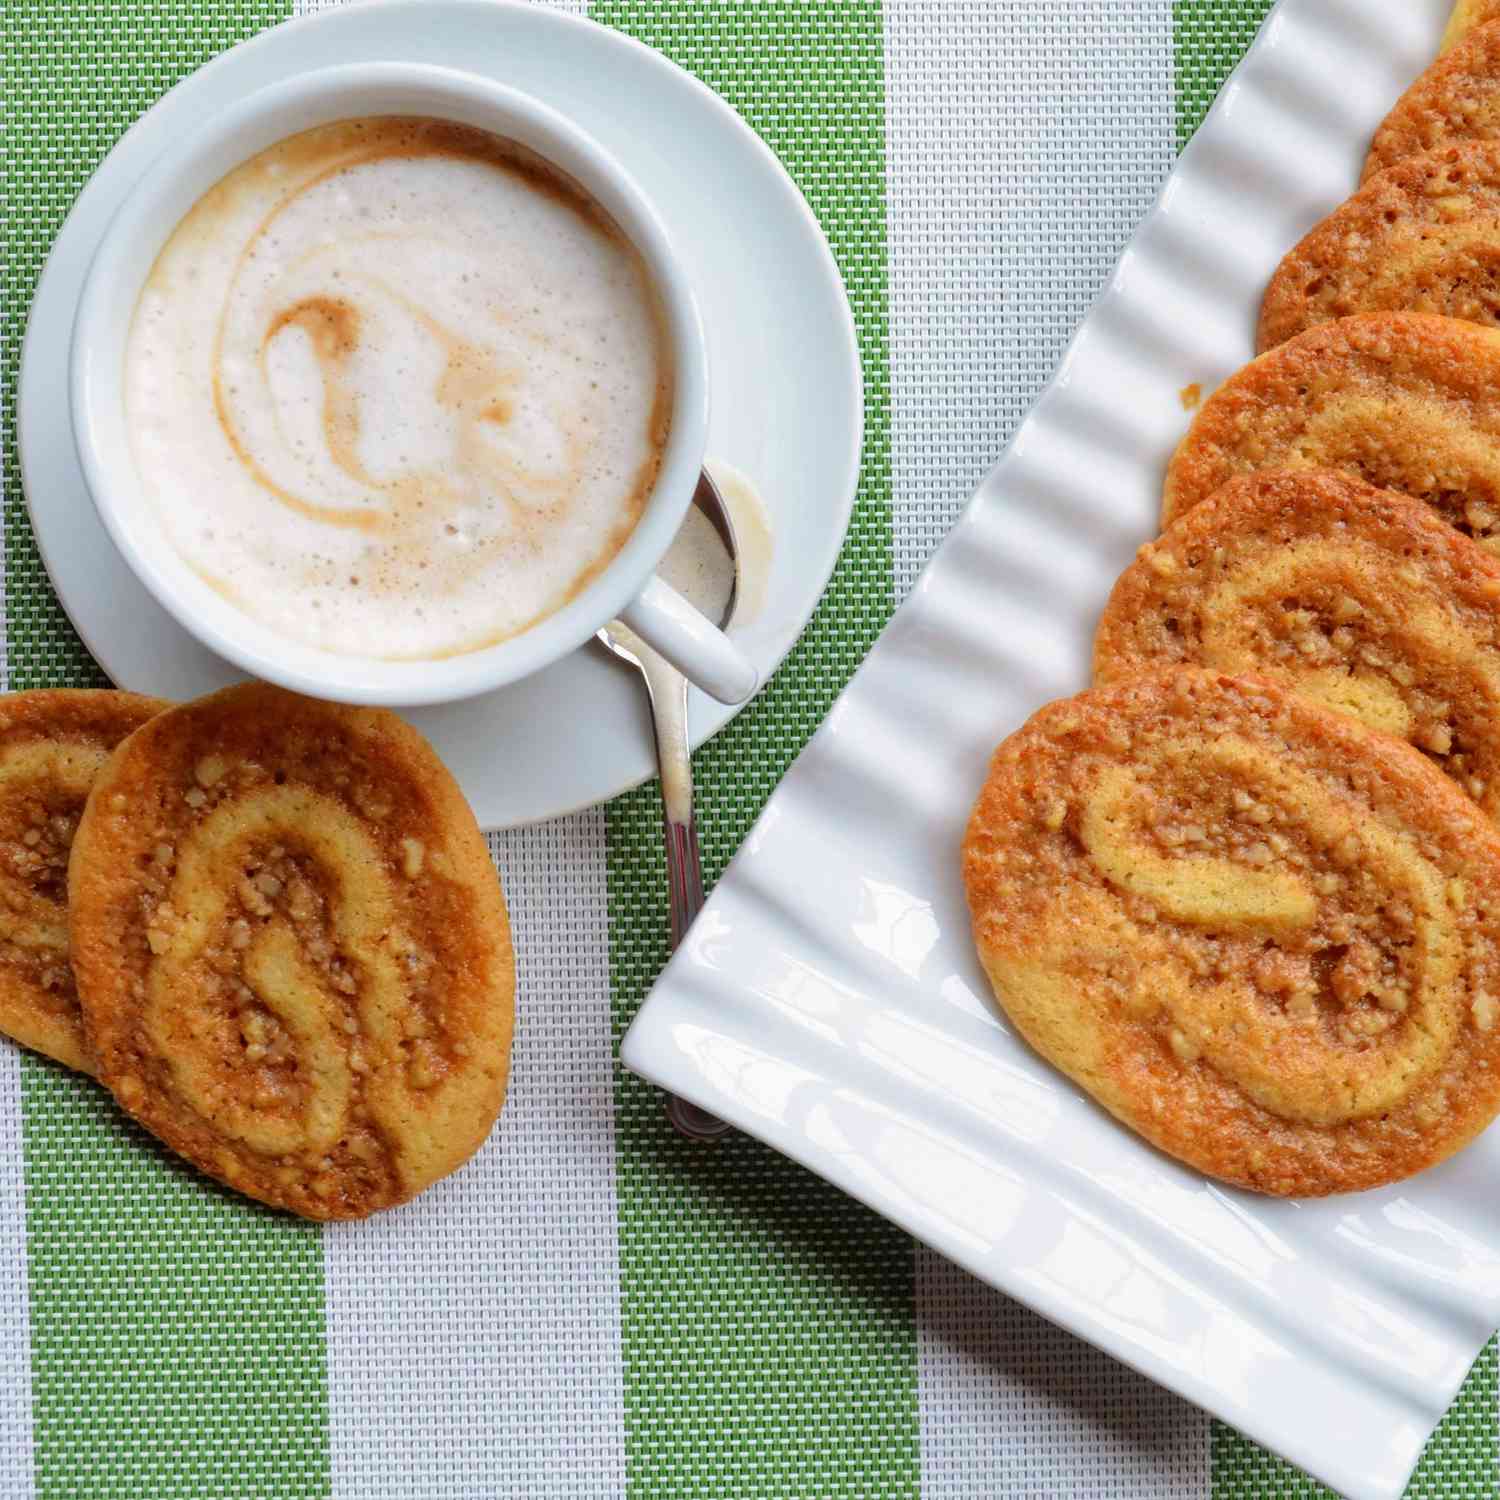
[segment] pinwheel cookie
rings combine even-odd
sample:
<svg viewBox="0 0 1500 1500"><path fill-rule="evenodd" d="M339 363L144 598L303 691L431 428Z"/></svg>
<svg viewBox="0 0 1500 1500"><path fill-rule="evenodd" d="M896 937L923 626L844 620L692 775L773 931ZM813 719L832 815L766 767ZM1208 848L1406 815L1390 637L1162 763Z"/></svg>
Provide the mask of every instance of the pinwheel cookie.
<svg viewBox="0 0 1500 1500"><path fill-rule="evenodd" d="M1232 672L1257 672L1414 744L1493 817L1500 817L1500 560L1456 532L1420 502L1331 471L1301 470L1250 475L1232 480L1143 549L1115 586L1096 635L1094 671L1098 682L1118 681L1154 667L1191 664Z"/></svg>
<svg viewBox="0 0 1500 1500"><path fill-rule="evenodd" d="M1440 46L1442 51L1446 51L1458 42L1474 28L1500 17L1500 0L1457 0Z"/></svg>
<svg viewBox="0 0 1500 1500"><path fill-rule="evenodd" d="M1426 501L1448 522L1500 548L1500 331L1440 316L1411 313L1366 314L1321 324L1260 356L1225 382L1201 408L1168 467L1163 518L1171 523L1237 474L1275 468L1334 468Z"/></svg>
<svg viewBox="0 0 1500 1500"><path fill-rule="evenodd" d="M67 868L74 833L93 780L119 741L168 705L160 700L115 691L41 690L0 696L0 1031L72 1068L89 1069L68 951L67 918Z"/></svg>
<svg viewBox="0 0 1500 1500"><path fill-rule="evenodd" d="M1440 314L1493 326L1500 322L1500 144L1500 140L1457 143L1404 160L1374 178L1306 236L1282 262L1265 293L1258 332L1258 347L1265 351L1319 323L1358 313L1405 310Z"/></svg>
<svg viewBox="0 0 1500 1500"><path fill-rule="evenodd" d="M1386 1184L1440 1161L1474 1138L1500 1110L1500 831L1416 750L1266 682L1179 667L1046 706L997 750L963 842L962 866L979 954L1002 1007L1035 1048L1146 1139L1208 1174L1270 1194L1319 1195Z"/></svg>
<svg viewBox="0 0 1500 1500"><path fill-rule="evenodd" d="M1490 19L1465 31L1406 91L1376 131L1362 174L1368 178L1407 157L1460 140L1500 138L1500 20Z"/></svg>
<svg viewBox="0 0 1500 1500"><path fill-rule="evenodd" d="M505 904L483 839L453 780L421 737L391 713L322 704L259 685L244 685L164 713L122 745L101 774L75 840L70 876L72 939L80 998L99 1076L131 1114L204 1171L257 1198L314 1218L355 1218L404 1200L463 1162L487 1136L504 1098L513 1015L514 971Z"/></svg>

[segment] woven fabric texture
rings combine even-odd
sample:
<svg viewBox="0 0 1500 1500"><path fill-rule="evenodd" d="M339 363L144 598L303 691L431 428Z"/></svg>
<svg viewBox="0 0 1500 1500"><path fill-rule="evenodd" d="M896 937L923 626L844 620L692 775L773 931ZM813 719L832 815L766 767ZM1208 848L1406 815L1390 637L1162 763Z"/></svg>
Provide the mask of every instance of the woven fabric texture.
<svg viewBox="0 0 1500 1500"><path fill-rule="evenodd" d="M657 1094L618 1068L616 1043L665 959L665 883L656 792L649 786L596 810L492 839L525 961L511 1096L499 1131L469 1167L410 1206L364 1225L316 1229L275 1216L200 1181L131 1128L88 1081L0 1047L0 1500L450 1500L521 1496L554 1500L975 1500L1051 1496L1226 1500L1323 1494L1294 1469L975 1281L804 1171L742 1137L705 1152L686 1147L666 1128ZM848 287L864 362L868 426L854 522L830 587L797 647L759 700L695 758L706 868L718 873L1031 402L1183 144L1268 10L1258 0L560 0L660 49L728 98L785 162L825 228ZM15 451L14 394L24 316L49 245L77 191L120 133L176 79L287 14L332 8L333 0L4 0L5 232L0 360L4 447L4 670L10 687L102 681L62 616L30 537ZM1490 1346L1431 1447L1410 1492L1415 1500L1500 1496L1495 1348Z"/></svg>
<svg viewBox="0 0 1500 1500"><path fill-rule="evenodd" d="M510 1088L501 1124L473 1161L409 1205L357 1225L328 1226L324 1236L332 1493L367 1500L423 1500L432 1495L538 1496L568 1500L607 1500L622 1493L624 1476L619 1307L619 1266L615 1223L611 1032L607 1004L607 919L603 815L594 811L491 837L523 958Z"/></svg>
<svg viewBox="0 0 1500 1500"><path fill-rule="evenodd" d="M918 1485L911 1245L906 1237L821 1182L748 1139L736 1138L707 1153L684 1153L665 1123L655 1092L622 1072L616 1090L628 1464L632 1495L668 1497L915 1495ZM817 613L790 658L758 700L694 760L707 871L721 869L790 760L812 732L887 617L892 603L881 10L872 0L815 3L811 0L728 0L709 6L611 0L591 5L591 15L656 45L728 98L778 153L823 223L849 290L864 364L867 426L858 500L842 558ZM646 787L608 808L612 974L615 1014L622 1030L665 959L659 817L654 791Z"/></svg>

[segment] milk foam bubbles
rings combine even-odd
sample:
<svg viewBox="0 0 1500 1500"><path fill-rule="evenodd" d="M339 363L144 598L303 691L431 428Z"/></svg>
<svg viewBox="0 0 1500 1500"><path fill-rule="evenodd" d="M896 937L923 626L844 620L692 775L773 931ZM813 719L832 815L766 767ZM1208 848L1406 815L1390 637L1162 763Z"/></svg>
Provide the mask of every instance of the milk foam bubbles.
<svg viewBox="0 0 1500 1500"><path fill-rule="evenodd" d="M127 348L125 401L141 481L173 546L204 579L283 635L336 652L390 658L441 658L514 635L561 606L612 558L633 528L654 480L665 436L671 377L653 297L637 254L587 200L495 138L441 121L373 119L330 125L286 140L238 168L199 201L163 248L140 299Z"/></svg>

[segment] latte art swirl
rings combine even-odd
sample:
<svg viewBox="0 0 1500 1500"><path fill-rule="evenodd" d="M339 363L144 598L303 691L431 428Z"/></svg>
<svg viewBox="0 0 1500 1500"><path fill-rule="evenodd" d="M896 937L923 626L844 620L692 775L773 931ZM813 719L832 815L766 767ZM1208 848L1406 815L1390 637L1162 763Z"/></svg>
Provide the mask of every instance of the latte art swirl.
<svg viewBox="0 0 1500 1500"><path fill-rule="evenodd" d="M591 204L554 174L491 136L433 120L375 119L337 123L290 139L244 164L201 199L164 248L139 303L127 357L127 402L138 468L177 550L221 592L288 635L335 652L432 658L476 648L518 632L558 607L614 555L638 519L665 443L670 381L652 295L637 255Z"/></svg>
<svg viewBox="0 0 1500 1500"><path fill-rule="evenodd" d="M980 954L1000 1002L1030 1042L1148 1140L1214 1175L1268 1192L1306 1194L1351 1190L1407 1175L1459 1149L1500 1110L1500 894L1500 834L1414 751L1264 683L1179 668L1049 706L998 750L965 839L964 872Z"/></svg>

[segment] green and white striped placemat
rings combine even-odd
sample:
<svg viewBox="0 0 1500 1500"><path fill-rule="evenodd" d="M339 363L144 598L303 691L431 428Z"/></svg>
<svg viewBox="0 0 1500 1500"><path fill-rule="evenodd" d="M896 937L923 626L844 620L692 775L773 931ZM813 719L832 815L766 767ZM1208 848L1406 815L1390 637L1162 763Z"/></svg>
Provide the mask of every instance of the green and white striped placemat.
<svg viewBox="0 0 1500 1500"><path fill-rule="evenodd" d="M0 1051L0 1500L244 1500L660 1497L664 1500L986 1500L1006 1496L1296 1498L1322 1493L1293 1469L961 1273L820 1182L749 1140L691 1152L669 1135L652 1092L617 1069L612 1048L664 959L658 813L649 787L602 809L495 839L527 965L512 1095L498 1135L469 1169L409 1207L362 1226L302 1227L211 1188L124 1124L95 1088L33 1057ZM839 569L806 635L761 699L697 757L708 866L719 870L1042 383L1167 169L1266 10L1263 0L593 0L589 13L660 48L724 94L781 155L825 225L850 289L866 367L868 426L859 504ZM174 79L289 12L290 0L5 0L4 652L11 687L100 681L59 612L31 542L15 466L11 411L20 335L35 276L67 205L112 142ZM1500 1490L1495 1346L1490 1346L1433 1443L1410 1493L1425 1500L1492 1500Z"/></svg>

